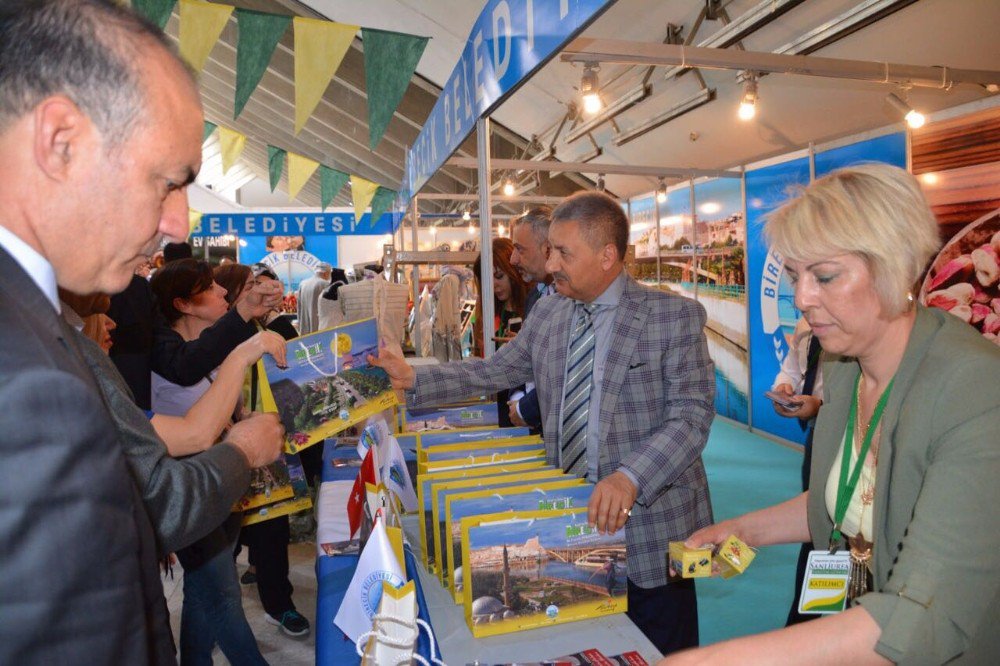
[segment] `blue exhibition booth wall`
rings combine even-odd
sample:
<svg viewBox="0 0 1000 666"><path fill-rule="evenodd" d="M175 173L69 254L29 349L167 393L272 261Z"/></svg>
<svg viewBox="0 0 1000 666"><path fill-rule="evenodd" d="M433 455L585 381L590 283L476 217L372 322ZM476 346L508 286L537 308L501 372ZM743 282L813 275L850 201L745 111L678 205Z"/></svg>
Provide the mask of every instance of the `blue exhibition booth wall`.
<svg viewBox="0 0 1000 666"><path fill-rule="evenodd" d="M327 211L262 211L231 213L203 213L200 222L192 229L191 236L200 237L232 235L239 239L239 262L248 265L261 262L273 267L288 289L294 292L302 280L313 275L316 265L323 261L336 267L340 265L338 239L344 236L382 236L393 233L402 221L402 213L385 213L373 224L369 212L357 220L352 210L331 210ZM295 239L293 244L287 240L279 245L276 239Z"/></svg>
<svg viewBox="0 0 1000 666"><path fill-rule="evenodd" d="M747 222L747 284L749 329L750 389L752 396L752 426L756 429L801 444L805 435L797 420L779 417L762 394L770 388L789 347L788 341L801 313L795 308L793 291L784 272L782 257L768 248L763 233L766 216L810 182L810 158L815 176L819 178L836 169L867 162L882 162L905 168L907 164L906 133L899 132L851 144L747 172L745 179Z"/></svg>

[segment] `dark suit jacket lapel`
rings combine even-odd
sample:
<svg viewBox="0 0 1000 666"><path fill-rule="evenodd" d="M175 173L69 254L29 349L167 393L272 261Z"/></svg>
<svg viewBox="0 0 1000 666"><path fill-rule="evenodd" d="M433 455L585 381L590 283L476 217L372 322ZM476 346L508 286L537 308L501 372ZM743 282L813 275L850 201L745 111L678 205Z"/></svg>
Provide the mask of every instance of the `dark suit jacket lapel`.
<svg viewBox="0 0 1000 666"><path fill-rule="evenodd" d="M616 311L612 332L612 337L606 362L601 390L600 421L600 442L606 441L611 422L626 375L638 341L645 327L649 313L642 287L626 276L624 289Z"/></svg>

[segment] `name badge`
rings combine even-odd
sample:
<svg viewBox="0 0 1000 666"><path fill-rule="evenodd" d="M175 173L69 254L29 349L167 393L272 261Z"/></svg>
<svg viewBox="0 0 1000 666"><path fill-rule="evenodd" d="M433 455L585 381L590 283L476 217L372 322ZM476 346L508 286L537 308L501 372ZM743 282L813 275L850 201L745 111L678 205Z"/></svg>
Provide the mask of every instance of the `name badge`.
<svg viewBox="0 0 1000 666"><path fill-rule="evenodd" d="M843 611L847 602L847 588L850 570L850 555L845 549L832 554L827 550L814 550L809 553L798 608L799 614L833 614Z"/></svg>

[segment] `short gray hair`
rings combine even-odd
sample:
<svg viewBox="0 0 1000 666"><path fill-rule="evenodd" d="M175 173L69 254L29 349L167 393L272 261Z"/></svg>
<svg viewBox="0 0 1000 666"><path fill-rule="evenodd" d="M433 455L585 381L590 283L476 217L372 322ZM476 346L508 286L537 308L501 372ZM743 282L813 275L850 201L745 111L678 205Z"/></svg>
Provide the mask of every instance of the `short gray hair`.
<svg viewBox="0 0 1000 666"><path fill-rule="evenodd" d="M0 5L0 132L4 131L17 119L28 113L47 96L65 94L94 122L110 146L116 145L129 136L141 117L145 99L137 63L141 60L142 42L158 44L173 53L173 48L161 30L144 18L110 0L4 0Z"/></svg>
<svg viewBox="0 0 1000 666"><path fill-rule="evenodd" d="M552 213L552 222L576 221L582 233L592 248L598 250L607 244L611 244L616 248L619 261L624 261L628 248L629 222L619 202L606 193L598 191L579 191L564 199Z"/></svg>
<svg viewBox="0 0 1000 666"><path fill-rule="evenodd" d="M539 205L528 210L513 219L511 224L512 228L519 225L524 224L529 225L536 239L541 242L547 239L548 231L551 222L552 212L552 208L546 205Z"/></svg>
<svg viewBox="0 0 1000 666"><path fill-rule="evenodd" d="M839 254L853 254L863 259L872 274L879 300L889 317L907 311L909 304L907 296L940 246L939 226L915 178L904 170L884 164L866 164L838 170L814 182L796 197L768 215L765 232L771 247L785 257L801 261L812 261Z"/></svg>

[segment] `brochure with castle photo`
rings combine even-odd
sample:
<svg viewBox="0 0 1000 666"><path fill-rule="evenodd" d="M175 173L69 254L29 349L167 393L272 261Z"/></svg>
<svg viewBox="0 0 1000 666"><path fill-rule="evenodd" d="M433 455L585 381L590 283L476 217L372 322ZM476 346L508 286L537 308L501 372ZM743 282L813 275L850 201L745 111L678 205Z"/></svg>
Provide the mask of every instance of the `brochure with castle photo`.
<svg viewBox="0 0 1000 666"><path fill-rule="evenodd" d="M286 431L286 452L295 453L397 404L396 394L385 371L369 364L367 358L378 353L378 335L374 318L354 322L287 341L287 368L279 368L272 357L265 355L259 363L267 382L262 384L262 398L266 411L277 411Z"/></svg>
<svg viewBox="0 0 1000 666"><path fill-rule="evenodd" d="M587 523L587 508L493 514L462 519L462 567L467 588L464 598L465 616L473 636L477 638L621 613L627 610L627 567L624 529L612 535L601 534Z"/></svg>

